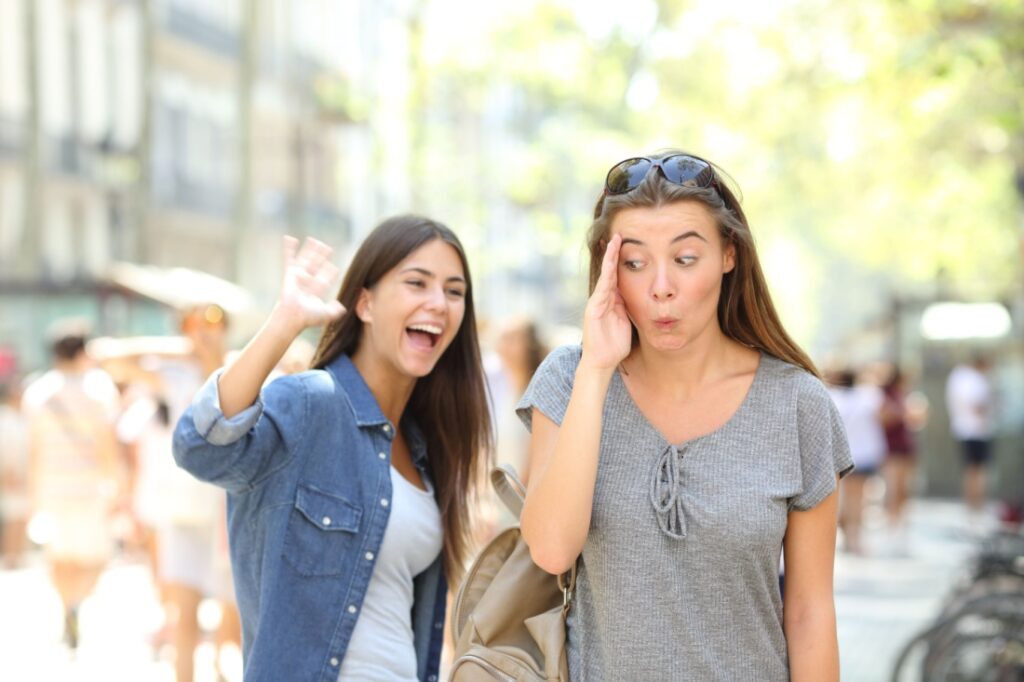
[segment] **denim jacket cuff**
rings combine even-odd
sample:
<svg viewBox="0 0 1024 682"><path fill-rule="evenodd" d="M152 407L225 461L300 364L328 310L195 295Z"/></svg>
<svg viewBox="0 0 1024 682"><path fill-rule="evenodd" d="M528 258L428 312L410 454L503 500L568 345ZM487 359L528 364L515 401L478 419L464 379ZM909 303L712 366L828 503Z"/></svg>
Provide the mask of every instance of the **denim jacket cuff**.
<svg viewBox="0 0 1024 682"><path fill-rule="evenodd" d="M211 376L197 393L192 402L192 416L196 430L212 445L228 445L239 440L249 432L259 419L263 412L263 405L259 396L255 403L231 418L226 418L220 408L218 381L224 369L219 369Z"/></svg>

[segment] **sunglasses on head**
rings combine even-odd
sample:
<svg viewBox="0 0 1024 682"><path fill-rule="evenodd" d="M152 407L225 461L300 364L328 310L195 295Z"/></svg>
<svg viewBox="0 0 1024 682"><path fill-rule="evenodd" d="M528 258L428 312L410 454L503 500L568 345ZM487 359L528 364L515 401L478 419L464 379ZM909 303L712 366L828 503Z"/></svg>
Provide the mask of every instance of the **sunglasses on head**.
<svg viewBox="0 0 1024 682"><path fill-rule="evenodd" d="M640 185L652 169L657 168L668 182L685 187L707 187L715 185L716 177L714 170L709 163L701 159L683 154L677 154L658 159L643 157L630 158L618 163L611 168L606 177L605 188L607 193L613 195L629 192Z"/></svg>

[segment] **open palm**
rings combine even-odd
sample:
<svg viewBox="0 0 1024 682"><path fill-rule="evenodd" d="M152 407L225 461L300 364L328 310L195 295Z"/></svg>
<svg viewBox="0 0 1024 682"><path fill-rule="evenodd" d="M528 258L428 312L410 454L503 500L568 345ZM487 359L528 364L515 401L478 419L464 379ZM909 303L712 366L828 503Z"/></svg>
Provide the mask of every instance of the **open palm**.
<svg viewBox="0 0 1024 682"><path fill-rule="evenodd" d="M280 298L278 305L303 327L319 326L331 320L339 318L346 310L336 299L324 299L339 274L339 270L330 260L332 249L324 243L308 237L299 249L298 239L286 235L283 240L284 272Z"/></svg>

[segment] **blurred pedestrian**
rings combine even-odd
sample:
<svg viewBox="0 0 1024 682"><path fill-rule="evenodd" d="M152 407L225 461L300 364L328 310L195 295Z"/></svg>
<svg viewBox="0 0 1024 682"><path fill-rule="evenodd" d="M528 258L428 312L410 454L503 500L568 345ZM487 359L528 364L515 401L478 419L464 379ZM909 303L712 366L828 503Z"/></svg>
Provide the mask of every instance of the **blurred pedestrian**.
<svg viewBox="0 0 1024 682"><path fill-rule="evenodd" d="M994 392L988 373L992 365L991 358L979 352L967 363L961 363L954 367L948 378L946 386L946 399L952 433L959 445L964 466L963 483L963 497L973 525L978 525L986 498L986 472L992 456L992 442L994 431Z"/></svg>
<svg viewBox="0 0 1024 682"><path fill-rule="evenodd" d="M195 478L174 465L170 447L172 427L206 379L225 362L228 315L217 303L194 305L182 312L179 324L182 339L135 339L105 340L98 348L108 367L149 390L150 395L130 408L122 425L122 438L139 448L136 509L153 520L156 532L156 582L166 601L167 618L174 643L176 682L191 682L195 679L194 655L201 638L199 607L206 597L220 602L223 628L217 632L218 646L232 641L241 646L227 547L226 502L223 490ZM162 425L161 403L166 405L167 425Z"/></svg>
<svg viewBox="0 0 1024 682"><path fill-rule="evenodd" d="M499 326L493 355L485 356L485 365L492 410L491 418L495 428L495 443L496 463L513 466L525 485L528 478L529 433L523 429L515 411L515 406L525 391L535 371L547 353L535 323L528 318L516 317L503 321ZM493 495L487 492L487 516L490 528L482 529L485 541L501 528L519 522Z"/></svg>
<svg viewBox="0 0 1024 682"><path fill-rule="evenodd" d="M425 218L403 216L381 222L358 248L335 301L321 299L337 274L327 246L310 238L300 250L295 239L286 238L284 275L280 299L263 327L229 366L206 383L176 427L174 447L177 462L191 472L228 490L232 557L243 624L246 680L437 680L441 652L447 577L455 582L466 558L469 497L491 434L478 344L469 271L461 244L447 227ZM311 370L263 384L295 337L305 328L326 324Z"/></svg>
<svg viewBox="0 0 1024 682"><path fill-rule="evenodd" d="M4 567L9 569L19 567L26 544L26 532L29 509L28 482L29 443L28 434L28 422L21 409L22 389L17 377L10 375L0 381L0 523L0 543Z"/></svg>
<svg viewBox="0 0 1024 682"><path fill-rule="evenodd" d="M915 432L923 428L927 409L922 405L920 396L916 401L910 396L910 382L908 376L899 367L893 366L888 371L883 387L883 401L881 415L886 441L886 453L883 467L886 484L885 509L891 533L901 547L906 547L906 506L911 494L918 449Z"/></svg>
<svg viewBox="0 0 1024 682"><path fill-rule="evenodd" d="M53 581L65 609L65 640L73 650L78 644L78 610L81 603L92 590L115 549L111 515L119 494L118 455L114 427L118 411L118 390L108 374L95 366L86 352L86 329L77 323L61 323L52 332L53 368L27 386L22 404L29 422L32 522L45 542L44 548Z"/></svg>
<svg viewBox="0 0 1024 682"><path fill-rule="evenodd" d="M837 479L851 468L841 424L811 361L786 333L774 309L744 213L736 197L710 162L690 155L671 153L622 161L609 170L588 237L591 293L584 315L583 343L557 348L543 362L517 408L531 435L529 485L522 517L522 533L537 564L552 574L579 567L568 627L568 665L571 679L646 680L684 679L838 680L839 665L832 583L835 544ZM784 598L776 581L783 552L787 570Z"/></svg>
<svg viewBox="0 0 1024 682"><path fill-rule="evenodd" d="M885 457L886 447L885 433L882 427L882 410L884 395L879 387L862 380L858 382L856 373L848 368L839 372L829 391L844 425L855 470L842 481L839 505L839 525L843 532L843 549L854 554L864 554L864 547L862 534L865 502L865 487L868 481L878 473Z"/></svg>

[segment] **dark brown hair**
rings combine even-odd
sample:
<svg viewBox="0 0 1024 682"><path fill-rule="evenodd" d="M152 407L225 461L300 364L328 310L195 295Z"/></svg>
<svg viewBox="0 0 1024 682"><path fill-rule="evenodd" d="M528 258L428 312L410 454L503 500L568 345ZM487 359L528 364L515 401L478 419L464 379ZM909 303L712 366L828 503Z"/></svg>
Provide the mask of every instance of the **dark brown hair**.
<svg viewBox="0 0 1024 682"><path fill-rule="evenodd" d="M603 192L595 207L594 220L588 233L588 247L590 254L589 291L593 292L600 275L602 260L614 218L621 210L638 207L655 208L681 201L697 202L705 206L715 219L724 245L732 244L735 249L735 267L723 276L717 314L719 325L725 335L743 344L805 369L815 376L820 376L811 359L787 334L774 307L759 261L747 219L734 193L722 180L723 173L711 162L704 159L716 172L710 187L687 187L670 183L657 171L650 172L638 187L628 192L613 195ZM686 152L671 150L648 157L661 158Z"/></svg>
<svg viewBox="0 0 1024 682"><path fill-rule="evenodd" d="M482 480L481 469L487 464L491 448L491 427L473 303L473 291L468 264L462 245L454 233L443 224L420 216L404 215L385 220L372 231L362 243L345 275L337 297L347 311L342 317L326 326L312 362L312 368L323 368L342 354L353 355L362 336L363 323L355 313L357 299L362 289L370 289L388 272L421 246L438 239L453 247L460 259L466 279L465 312L458 332L431 372L417 381L405 413L412 418L425 437L429 464L444 529L444 563L449 582L453 585L458 580L471 540L469 510L477 481Z"/></svg>

